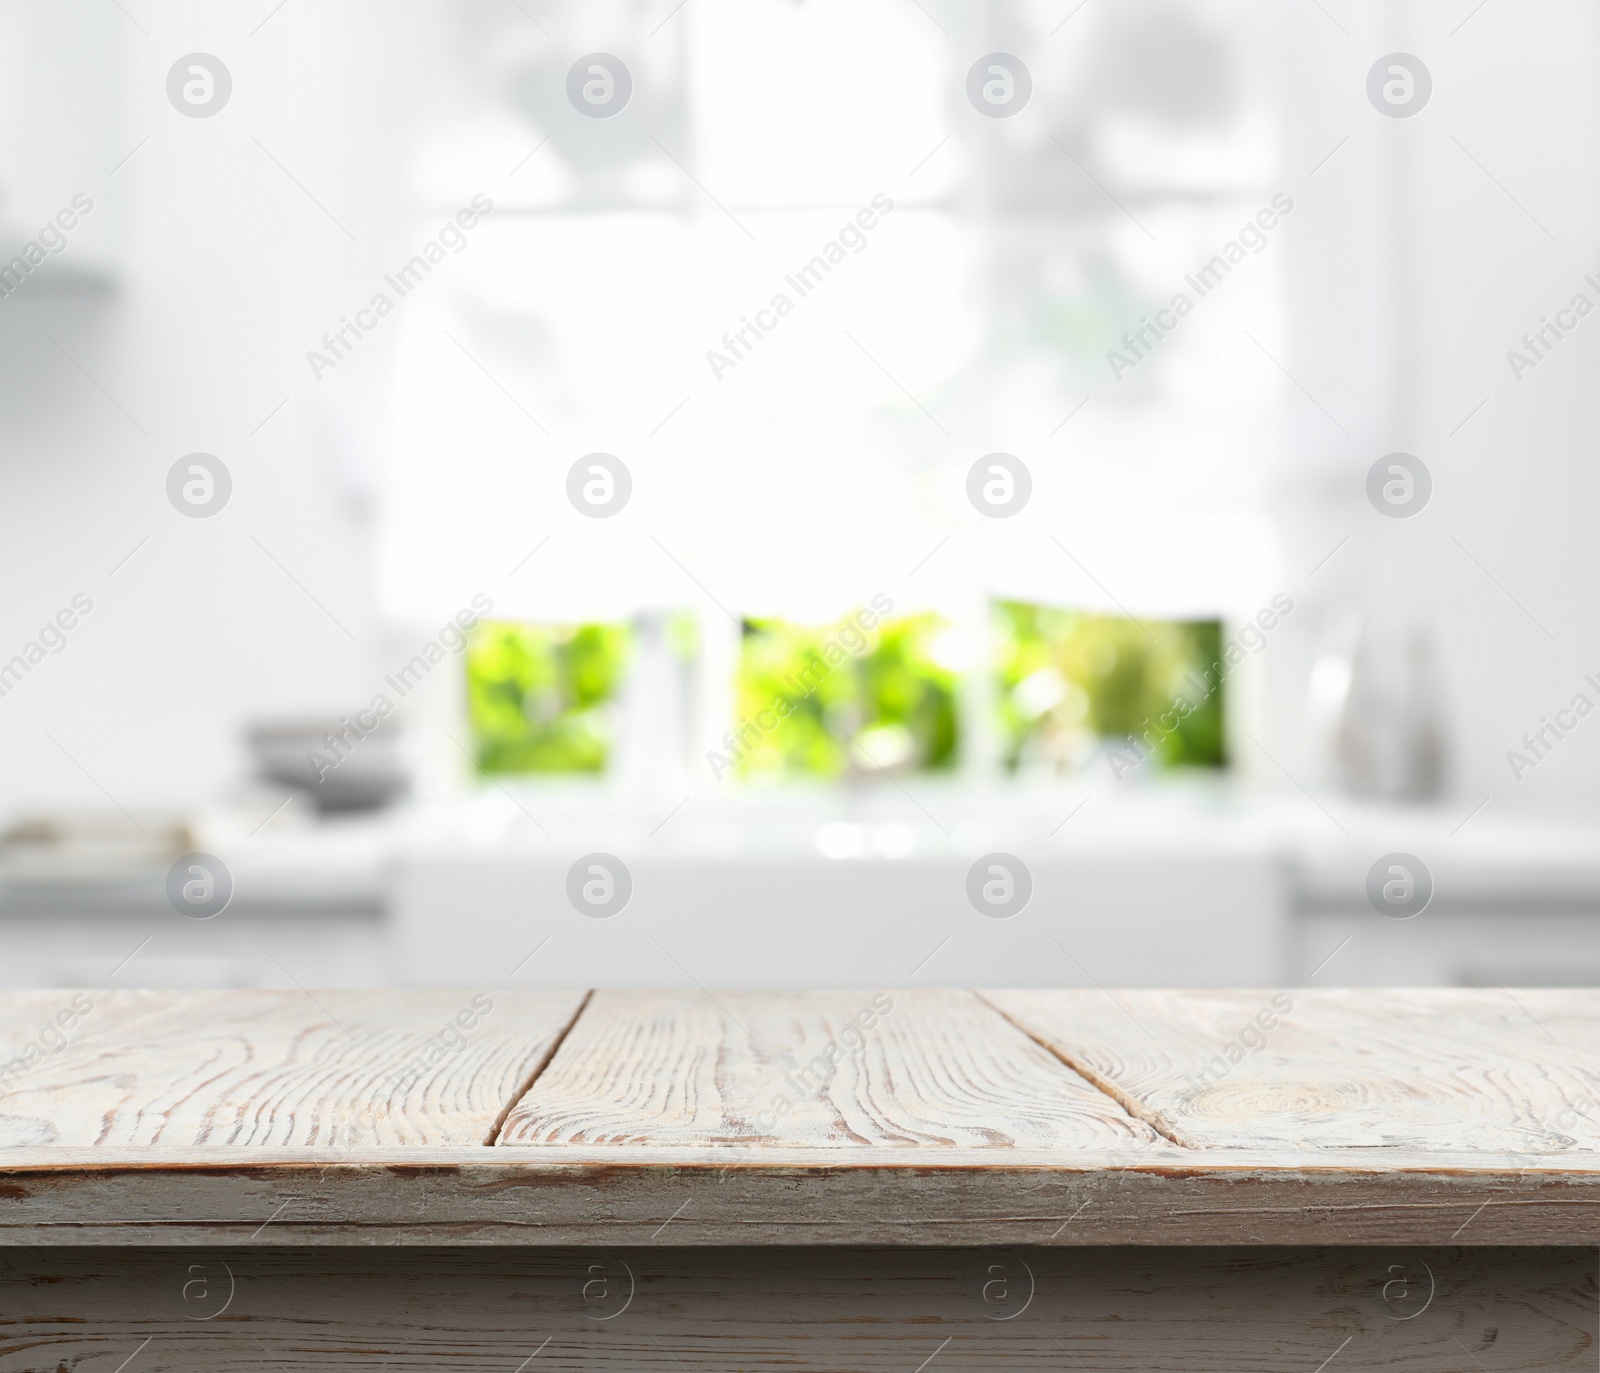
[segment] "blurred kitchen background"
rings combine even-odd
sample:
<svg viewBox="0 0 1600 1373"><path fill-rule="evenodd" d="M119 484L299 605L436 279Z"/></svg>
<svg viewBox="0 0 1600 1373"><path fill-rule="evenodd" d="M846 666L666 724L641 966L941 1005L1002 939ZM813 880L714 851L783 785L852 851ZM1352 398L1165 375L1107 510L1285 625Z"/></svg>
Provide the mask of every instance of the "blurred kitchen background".
<svg viewBox="0 0 1600 1373"><path fill-rule="evenodd" d="M1600 272L1600 14L1591 5L1321 0L271 0L6 0L0 108L0 283L0 985L1552 985L1600 983L1600 725L1566 709L1600 671L1594 591L1598 323L1525 343ZM1012 919L980 915L966 894L973 862L998 851L1027 865L1033 897ZM1414 117L1387 118L1368 97L1368 70L1386 53L1420 57L1433 89ZM992 119L968 98L968 69L994 52L1021 58L1033 83L1024 109ZM1368 496L1368 470L1389 453L1413 454L1432 479L1419 513L1388 519ZM620 58L633 86L621 112L593 119L569 98L569 70L590 53ZM989 453L1013 454L1032 484L1020 513L991 519L968 496L968 470ZM604 920L568 900L568 869L595 852L626 865L632 898ZM1367 875L1393 853L1431 873L1432 902L1410 919L1374 907ZM173 864L195 852L219 859L232 897L209 919L169 897ZM627 502L603 519L569 498L569 471L596 452L621 461ZM188 56L226 68L197 118L168 80ZM1180 291L1194 310L1137 338ZM1221 280L1185 283L1235 243Z"/></svg>

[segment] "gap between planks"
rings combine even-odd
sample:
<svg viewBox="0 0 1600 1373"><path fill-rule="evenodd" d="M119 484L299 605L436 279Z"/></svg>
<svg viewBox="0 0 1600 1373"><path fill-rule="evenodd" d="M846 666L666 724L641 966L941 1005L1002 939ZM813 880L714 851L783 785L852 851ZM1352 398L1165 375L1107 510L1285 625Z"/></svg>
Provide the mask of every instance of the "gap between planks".
<svg viewBox="0 0 1600 1373"><path fill-rule="evenodd" d="M1186 1149L1200 1151L1202 1147L1189 1139L1159 1113L1087 1064L1075 1060L1051 1042L1041 1037L975 988L972 993L977 999L1087 1082L1112 1100L1129 1115L1142 1122L1173 1145Z"/></svg>
<svg viewBox="0 0 1600 1373"><path fill-rule="evenodd" d="M548 1050L533 1067L525 1079L509 1097L492 1124L484 1143L486 1147L500 1147L500 1139L510 1115L532 1089L581 1019L596 991L591 987L585 993L568 1022L552 1040Z"/></svg>
<svg viewBox="0 0 1600 1373"><path fill-rule="evenodd" d="M1012 1026L1063 1065L1112 1101L1127 1114L1143 1123L1168 1142L1186 1150L1202 1151L1201 1146L1190 1140L1160 1114L1088 1065L1075 1060L1049 1041L1038 1035L976 989L967 989L974 999L1004 1022ZM508 1147L501 1142L507 1122L518 1105L528 1096L583 1017L597 991L591 987L585 993L569 1021L553 1039L548 1050L535 1065L498 1114L484 1143L489 1147Z"/></svg>

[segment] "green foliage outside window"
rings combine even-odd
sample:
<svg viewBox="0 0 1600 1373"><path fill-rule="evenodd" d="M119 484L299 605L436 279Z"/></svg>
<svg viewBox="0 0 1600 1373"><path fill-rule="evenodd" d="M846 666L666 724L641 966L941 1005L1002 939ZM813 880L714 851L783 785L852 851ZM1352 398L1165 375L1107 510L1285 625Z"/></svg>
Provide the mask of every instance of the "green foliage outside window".
<svg viewBox="0 0 1600 1373"><path fill-rule="evenodd" d="M739 775L755 782L881 776L883 772L942 770L954 767L957 749L956 673L936 660L939 639L949 628L939 616L927 614L885 621L865 633L851 619L832 626L803 626L776 619L745 620L736 687L737 712L741 728ZM764 714L775 726L768 731L758 720Z"/></svg>
<svg viewBox="0 0 1600 1373"><path fill-rule="evenodd" d="M626 625L592 623L560 626L485 621L473 631L465 655L469 715L476 746L476 760L479 773L598 773L604 770L614 735L613 705L626 668L630 636Z"/></svg>
<svg viewBox="0 0 1600 1373"><path fill-rule="evenodd" d="M1000 722L1007 770L1068 770L1085 765L1103 743L1126 745L1131 738L1160 766L1225 766L1221 680L1222 634L1220 621L1143 621L1001 600L994 608ZM1173 706L1181 697L1193 708L1185 718Z"/></svg>

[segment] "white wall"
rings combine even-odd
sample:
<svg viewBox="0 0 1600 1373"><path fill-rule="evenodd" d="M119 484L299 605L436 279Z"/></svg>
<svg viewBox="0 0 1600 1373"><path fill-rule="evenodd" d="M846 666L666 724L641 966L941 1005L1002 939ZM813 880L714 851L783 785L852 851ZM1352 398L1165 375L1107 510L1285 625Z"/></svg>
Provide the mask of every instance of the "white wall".
<svg viewBox="0 0 1600 1373"><path fill-rule="evenodd" d="M106 7L63 7L8 50L5 85L26 108L1 133L0 182L24 227L79 190L96 203L77 242L0 304L0 397L8 441L0 465L0 657L8 658L79 591L95 604L59 655L48 658L0 702L0 814L34 804L178 805L212 797L244 772L239 723L256 715L345 709L371 695L373 605L360 523L306 399L306 280L348 241L264 153L263 145L370 243L372 215L318 140L327 131L311 17L292 6L251 39L262 15L180 3L133 6L149 37ZM230 105L211 119L186 119L165 100L165 73L176 56L199 50L225 56L235 83ZM165 498L166 471L177 458L196 449L220 456L235 480L229 507L208 520L180 517ZM51 273L84 260L111 264L116 291L98 302L51 291ZM51 110L68 92L86 135L56 141ZM81 33L109 49L86 75Z"/></svg>
<svg viewBox="0 0 1600 1373"><path fill-rule="evenodd" d="M1496 807L1595 807L1600 800L1600 719L1582 727L1518 785L1504 754L1600 667L1600 619L1595 610L1596 431L1599 412L1600 313L1591 318L1518 383L1505 353L1600 268L1600 14L1576 0L1537 6L1487 6L1451 38L1470 6L1415 6L1405 25L1411 49L1431 62L1436 88L1429 110L1395 128L1407 218L1414 390L1402 437L1435 474L1434 506L1417 519L1386 530L1368 585L1373 602L1409 598L1433 619L1442 640L1463 812L1488 794ZM1506 589L1500 588L1463 553L1463 544ZM1488 404L1453 437L1452 433L1486 397Z"/></svg>
<svg viewBox="0 0 1600 1373"><path fill-rule="evenodd" d="M242 773L239 724L252 715L342 710L369 697L386 658L375 625L363 515L370 449L382 443L380 391L367 393L341 430L306 374L303 351L407 232L376 190L393 175L364 132L402 116L371 72L408 69L429 36L411 11L336 16L292 4L268 21L190 1L130 6L149 36L103 5L62 5L28 15L5 60L6 119L0 124L0 208L22 227L81 189L98 205L82 240L48 267L106 262L120 270L120 291L100 305L29 289L0 304L0 400L8 438L0 465L0 657L8 657L78 591L96 604L68 644L0 702L0 815L27 803L176 804L212 796ZM1393 431L1307 445L1307 563L1345 522L1356 522L1355 571L1331 570L1376 614L1407 614L1431 622L1441 640L1457 799L1464 805L1593 807L1600 723L1588 724L1518 785L1504 753L1600 666L1600 637L1591 588L1598 315L1519 384L1504 352L1600 266L1600 18L1575 0L1526 9L1490 3L1452 34L1472 8L1465 2L1385 13L1385 6L1331 6L1352 36L1326 31L1330 90L1297 145L1354 137L1309 191L1303 213L1329 217L1365 197L1376 166L1397 190L1399 314L1391 337L1381 321L1297 351L1308 390L1366 406L1384 371L1351 362L1362 352L1400 359ZM1380 444L1418 452L1435 474L1434 505L1413 522L1383 522L1359 500L1359 478ZM1435 75L1431 106L1414 120L1381 121L1360 98L1360 83L1381 42L1418 52ZM233 504L213 521L183 520L166 504L162 479L173 459L196 448L218 453L235 473ZM179 117L161 93L170 59L193 49L224 53L236 80L231 107L210 121ZM261 150L263 144L357 237L354 245ZM1296 730L1293 687L1278 691L1276 739ZM1462 544L1551 632L1553 642L1463 553ZM147 132L150 140L112 177L111 169Z"/></svg>

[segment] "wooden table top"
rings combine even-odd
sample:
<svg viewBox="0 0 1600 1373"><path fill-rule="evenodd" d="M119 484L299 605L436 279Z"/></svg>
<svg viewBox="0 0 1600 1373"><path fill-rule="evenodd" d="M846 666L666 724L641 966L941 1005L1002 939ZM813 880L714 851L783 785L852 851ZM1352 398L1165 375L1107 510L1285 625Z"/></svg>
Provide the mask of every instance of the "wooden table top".
<svg viewBox="0 0 1600 1373"><path fill-rule="evenodd" d="M1600 1241L1600 991L949 991L420 991L0 992L0 1244L897 1244L1594 1244Z"/></svg>

